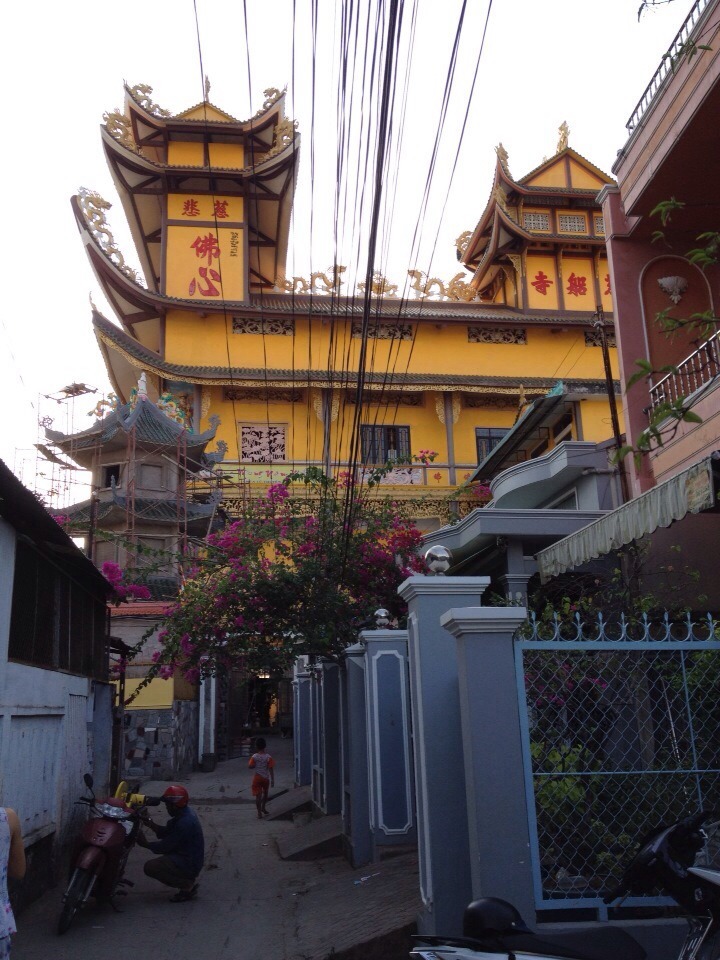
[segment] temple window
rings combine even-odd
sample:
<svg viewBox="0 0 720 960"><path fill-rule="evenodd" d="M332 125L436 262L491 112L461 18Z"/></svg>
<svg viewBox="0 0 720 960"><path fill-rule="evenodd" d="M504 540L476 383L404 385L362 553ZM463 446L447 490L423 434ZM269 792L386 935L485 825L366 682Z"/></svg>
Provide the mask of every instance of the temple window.
<svg viewBox="0 0 720 960"><path fill-rule="evenodd" d="M111 487L114 480L116 485L120 485L120 475L121 469L120 464L113 464L102 467L102 487L107 488Z"/></svg>
<svg viewBox="0 0 720 960"><path fill-rule="evenodd" d="M95 541L94 550L94 563L100 569L105 562L113 562L117 563L118 559L118 548L116 542L112 541L101 541Z"/></svg>
<svg viewBox="0 0 720 960"><path fill-rule="evenodd" d="M150 567L156 572L168 572L170 558L166 550L167 545L165 539L161 537L139 536L137 539L138 548L135 561L138 567Z"/></svg>
<svg viewBox="0 0 720 960"><path fill-rule="evenodd" d="M559 231L563 233L587 233L587 223L584 215L580 215L558 214Z"/></svg>
<svg viewBox="0 0 720 960"><path fill-rule="evenodd" d="M138 486L144 490L163 490L163 470L162 466L155 464L141 464L139 467L139 481Z"/></svg>
<svg viewBox="0 0 720 960"><path fill-rule="evenodd" d="M566 413L560 417L556 422L549 427L542 427L539 432L540 442L529 452L528 459L533 459L546 453L564 441L568 441L573 439L573 418L571 413Z"/></svg>
<svg viewBox="0 0 720 960"><path fill-rule="evenodd" d="M593 219L594 226L594 230L597 235L605 236L604 221L603 216L599 216L595 215Z"/></svg>
<svg viewBox="0 0 720 960"><path fill-rule="evenodd" d="M387 426L361 425L362 462L366 464L379 464L390 463L399 461L406 462L410 460L410 426Z"/></svg>
<svg viewBox="0 0 720 960"><path fill-rule="evenodd" d="M240 425L240 438L241 458L243 462L259 463L276 462L286 460L286 430L285 425L255 424Z"/></svg>
<svg viewBox="0 0 720 960"><path fill-rule="evenodd" d="M548 213L526 213L523 214L523 224L526 229L536 231L550 231L550 218Z"/></svg>
<svg viewBox="0 0 720 960"><path fill-rule="evenodd" d="M482 462L489 454L501 441L508 431L504 428L494 428L476 427L475 431L477 455L478 464Z"/></svg>

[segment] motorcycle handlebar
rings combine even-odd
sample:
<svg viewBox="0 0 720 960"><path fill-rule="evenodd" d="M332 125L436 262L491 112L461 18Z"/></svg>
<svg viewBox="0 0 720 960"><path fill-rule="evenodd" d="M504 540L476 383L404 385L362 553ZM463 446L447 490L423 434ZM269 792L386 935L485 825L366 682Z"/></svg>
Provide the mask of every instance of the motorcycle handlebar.
<svg viewBox="0 0 720 960"><path fill-rule="evenodd" d="M711 810L703 810L696 814L679 821L671 833L677 835L697 833L702 827L705 822L714 818L720 818L720 812ZM625 878L617 886L603 896L603 902L608 905L616 900L625 898L631 891L631 887ZM632 866L641 850L639 850L628 869Z"/></svg>

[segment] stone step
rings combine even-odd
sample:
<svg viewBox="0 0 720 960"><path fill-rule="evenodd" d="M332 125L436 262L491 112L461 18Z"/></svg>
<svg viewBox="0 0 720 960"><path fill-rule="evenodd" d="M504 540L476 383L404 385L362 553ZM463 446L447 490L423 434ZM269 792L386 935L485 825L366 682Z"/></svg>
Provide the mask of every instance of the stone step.
<svg viewBox="0 0 720 960"><path fill-rule="evenodd" d="M310 786L301 786L273 795L272 790L268 802L268 820L292 819L294 814L311 809L312 791Z"/></svg>
<svg viewBox="0 0 720 960"><path fill-rule="evenodd" d="M342 852L342 817L338 815L317 818L278 838L278 851L282 860L312 860L332 856L339 856Z"/></svg>

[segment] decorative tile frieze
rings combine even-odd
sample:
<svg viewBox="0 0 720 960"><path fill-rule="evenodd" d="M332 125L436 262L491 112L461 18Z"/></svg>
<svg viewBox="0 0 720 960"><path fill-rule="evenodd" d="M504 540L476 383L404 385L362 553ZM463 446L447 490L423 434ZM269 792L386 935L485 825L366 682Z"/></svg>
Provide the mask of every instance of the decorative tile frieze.
<svg viewBox="0 0 720 960"><path fill-rule="evenodd" d="M596 330L584 331L585 346L594 347L602 347L602 341L600 332ZM606 332L605 335L608 347L616 347L616 338L614 332Z"/></svg>
<svg viewBox="0 0 720 960"><path fill-rule="evenodd" d="M241 461L253 463L257 462L266 463L286 460L286 433L284 425L261 425L240 425Z"/></svg>
<svg viewBox="0 0 720 960"><path fill-rule="evenodd" d="M409 467L405 468L398 467L389 471L380 477L377 481L380 485L417 485L423 483L423 474L421 468ZM372 472L364 470L360 474L364 482Z"/></svg>
<svg viewBox="0 0 720 960"><path fill-rule="evenodd" d="M385 391L374 393L368 390L363 395L362 402L367 405L394 406L405 406L420 407L424 405L423 393L419 391L414 392L400 391ZM357 402L357 393L350 391L346 394L345 403L354 404Z"/></svg>
<svg viewBox="0 0 720 960"><path fill-rule="evenodd" d="M265 319L232 317L232 334L270 335L293 336L295 331L293 318L281 318Z"/></svg>
<svg viewBox="0 0 720 960"><path fill-rule="evenodd" d="M493 409L515 409L518 405L518 395L512 395L490 396L481 394L464 394L462 400L463 406L467 408L480 409L492 408Z"/></svg>
<svg viewBox="0 0 720 960"><path fill-rule="evenodd" d="M295 403L304 401L304 392L300 390L267 389L263 388L258 389L244 388L226 388L223 392L224 399L228 401L265 403L269 402L284 403Z"/></svg>
<svg viewBox="0 0 720 960"><path fill-rule="evenodd" d="M405 340L413 340L413 325L408 323L376 323L369 325L367 334L370 339ZM352 322L352 338L362 338L362 322Z"/></svg>
<svg viewBox="0 0 720 960"><path fill-rule="evenodd" d="M526 330L522 328L493 328L475 325L470 325L468 328L468 342L475 343L516 344L527 344L527 337Z"/></svg>

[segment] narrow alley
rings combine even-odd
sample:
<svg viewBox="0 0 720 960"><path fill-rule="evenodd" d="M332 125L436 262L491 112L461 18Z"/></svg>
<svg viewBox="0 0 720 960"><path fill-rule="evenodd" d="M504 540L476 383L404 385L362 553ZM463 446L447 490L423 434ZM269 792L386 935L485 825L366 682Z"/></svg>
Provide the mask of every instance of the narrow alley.
<svg viewBox="0 0 720 960"><path fill-rule="evenodd" d="M250 791L250 778L245 757L221 763L212 774L198 772L182 780L203 823L207 852L197 900L187 903L169 903L173 891L144 876L142 865L148 854L139 848L133 850L127 876L136 883L118 903L121 913L89 904L64 936L57 936L56 925L61 905L61 889L56 887L20 915L12 960L99 960L109 955L142 955L153 960L233 960L241 956L261 956L266 960L323 960L328 956L351 956L350 949L365 943L364 956L403 958L408 952L400 936L395 950L385 935L412 925L419 906L416 860L406 854L354 871L341 856L307 861L282 861L276 843L289 832L303 829L306 818L258 820ZM272 738L267 748L276 757L276 798L293 788L292 741ZM166 784L146 783L143 790L159 792Z"/></svg>

